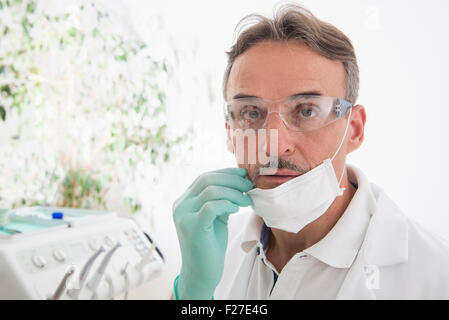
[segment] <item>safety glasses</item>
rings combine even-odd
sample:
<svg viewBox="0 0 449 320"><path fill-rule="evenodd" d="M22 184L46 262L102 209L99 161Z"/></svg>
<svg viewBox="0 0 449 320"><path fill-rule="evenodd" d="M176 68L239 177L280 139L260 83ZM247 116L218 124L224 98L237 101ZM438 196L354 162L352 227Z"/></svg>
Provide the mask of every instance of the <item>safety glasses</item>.
<svg viewBox="0 0 449 320"><path fill-rule="evenodd" d="M350 102L340 98L315 95L296 95L275 101L266 100L261 98L254 97L233 99L225 103L224 108L224 112L225 118L231 128L238 129L252 129L256 130L265 128L270 114L277 113L288 128L294 131L304 132L316 130L324 127L337 120L344 115L353 106Z"/></svg>

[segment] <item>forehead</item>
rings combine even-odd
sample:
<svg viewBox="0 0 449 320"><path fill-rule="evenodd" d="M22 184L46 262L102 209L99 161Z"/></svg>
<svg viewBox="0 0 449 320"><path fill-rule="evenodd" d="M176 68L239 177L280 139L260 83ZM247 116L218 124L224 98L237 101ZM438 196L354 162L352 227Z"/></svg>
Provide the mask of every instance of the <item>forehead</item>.
<svg viewBox="0 0 449 320"><path fill-rule="evenodd" d="M248 94L271 100L277 100L295 94L307 92L319 92L323 95L345 98L345 74L343 64L339 61L330 60L313 51L305 45L298 42L263 42L253 46L238 57L235 61L229 77L227 95L228 100L237 94Z"/></svg>

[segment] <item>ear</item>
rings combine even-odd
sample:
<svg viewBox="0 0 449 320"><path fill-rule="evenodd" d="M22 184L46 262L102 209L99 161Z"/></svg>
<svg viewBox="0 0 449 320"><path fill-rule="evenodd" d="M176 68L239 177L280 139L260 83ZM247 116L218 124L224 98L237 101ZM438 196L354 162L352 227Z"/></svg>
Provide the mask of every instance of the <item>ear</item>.
<svg viewBox="0 0 449 320"><path fill-rule="evenodd" d="M234 154L234 147L230 132L231 129L228 123L226 121L225 123L225 127L227 132L227 136L226 141L227 149L229 152Z"/></svg>
<svg viewBox="0 0 449 320"><path fill-rule="evenodd" d="M350 123L350 134L348 138L347 151L348 154L354 151L360 147L363 142L364 138L364 132L366 121L366 113L365 109L363 105L357 105L353 107Z"/></svg>

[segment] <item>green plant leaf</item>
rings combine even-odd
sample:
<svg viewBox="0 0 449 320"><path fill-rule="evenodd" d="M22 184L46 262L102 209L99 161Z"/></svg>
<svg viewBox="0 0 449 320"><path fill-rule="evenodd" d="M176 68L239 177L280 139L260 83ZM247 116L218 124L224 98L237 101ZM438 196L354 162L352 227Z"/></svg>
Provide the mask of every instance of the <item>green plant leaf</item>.
<svg viewBox="0 0 449 320"><path fill-rule="evenodd" d="M59 63L50 59L56 54L67 55L71 70L76 72L78 85L73 91L73 101L79 109L62 120L69 127L58 142L73 143L73 154L68 151L54 163L46 162L52 167L43 167L42 160L38 155L25 159L27 165L22 172L13 172L14 183L22 183L35 165L45 173L32 184L43 183L39 194L19 195L10 202L20 205L21 198L28 204L40 201L55 205L54 201L68 207L107 207L105 194L113 184L120 183L130 174L137 177L142 164L147 165L150 161L154 166L169 161L174 141L168 139L165 130L167 121L161 116L166 110L166 94L163 73L172 72L164 60L155 60L146 49L150 43L120 33L118 28L109 28L114 23L106 11L97 7L94 0L88 0L91 5L78 5L78 12L71 12L63 7L61 12L55 15L41 5L41 0L0 0L0 9L5 9L16 15L15 21L7 26L0 22L0 36L2 44L12 41L17 44L11 52L0 51L0 77L7 76L12 78L0 83L0 96L7 98L0 106L0 121L4 121L13 108L17 108L18 118L26 121L27 112L37 112L36 138L39 143L49 143L42 133L47 123L42 114L54 114L54 102L59 103L67 87L56 88L52 83L38 80L45 76L47 65L37 63L33 57L42 54L52 65ZM95 134L97 138L84 145L72 142L70 123L83 123L87 114L111 120L100 134ZM20 123L15 138L9 141L13 145L20 146L22 142L27 142L28 132L22 132L20 126L25 127L28 123ZM98 17L86 25L71 26L68 21L76 14L85 17ZM84 159L84 151L98 147L97 159ZM128 206L132 213L140 210L142 205L136 200L131 198ZM98 55L82 55L84 49L95 49ZM128 64L139 66L131 75L127 70ZM104 80L112 85L104 87L96 85ZM39 30L44 25L46 31L33 33L33 29ZM99 98L95 102L87 96ZM101 166L94 162L101 158ZM42 193L49 198L42 200ZM27 188L23 194L29 194ZM67 75L61 74L62 79Z"/></svg>
<svg viewBox="0 0 449 320"><path fill-rule="evenodd" d="M27 5L26 7L26 11L29 13L34 13L36 9L36 5L35 1L30 1Z"/></svg>
<svg viewBox="0 0 449 320"><path fill-rule="evenodd" d="M1 93L7 95L5 96L10 96L12 95L12 91L10 86L8 85L2 85L4 86L0 87L0 91Z"/></svg>
<svg viewBox="0 0 449 320"><path fill-rule="evenodd" d="M128 58L126 54L122 54L122 55L115 56L115 60L120 61L127 61L128 59Z"/></svg>
<svg viewBox="0 0 449 320"><path fill-rule="evenodd" d="M6 110L4 106L0 105L0 119L3 119L1 120L6 121Z"/></svg>

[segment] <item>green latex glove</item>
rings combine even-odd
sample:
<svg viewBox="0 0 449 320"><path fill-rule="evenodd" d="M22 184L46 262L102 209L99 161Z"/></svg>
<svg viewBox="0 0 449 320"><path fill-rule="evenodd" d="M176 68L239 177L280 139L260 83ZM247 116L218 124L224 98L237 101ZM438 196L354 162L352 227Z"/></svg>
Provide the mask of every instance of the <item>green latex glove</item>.
<svg viewBox="0 0 449 320"><path fill-rule="evenodd" d="M250 197L242 193L253 189L253 184L246 179L247 171L241 168L229 168L201 174L192 184L181 197L176 200L173 207L173 216L181 249L182 265L175 289L179 299L211 299L216 287L220 281L223 273L228 234L227 222L230 214L238 212L240 207L245 207L252 204Z"/></svg>

